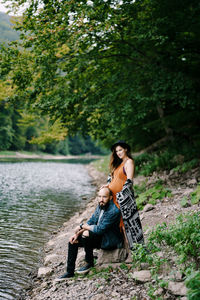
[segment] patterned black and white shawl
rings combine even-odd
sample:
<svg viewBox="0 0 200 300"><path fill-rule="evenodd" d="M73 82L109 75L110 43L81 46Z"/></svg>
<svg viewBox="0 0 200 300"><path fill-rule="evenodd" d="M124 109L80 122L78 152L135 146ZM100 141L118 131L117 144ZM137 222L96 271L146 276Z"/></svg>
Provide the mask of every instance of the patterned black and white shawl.
<svg viewBox="0 0 200 300"><path fill-rule="evenodd" d="M144 243L144 239L141 222L140 219L136 204L135 198L134 197L133 184L132 180L128 179L127 179L122 189L119 193L116 194L117 200L119 204L123 221L124 222L125 230L130 249L133 248L135 243ZM109 175L108 179L108 183L112 182L111 181L111 177Z"/></svg>

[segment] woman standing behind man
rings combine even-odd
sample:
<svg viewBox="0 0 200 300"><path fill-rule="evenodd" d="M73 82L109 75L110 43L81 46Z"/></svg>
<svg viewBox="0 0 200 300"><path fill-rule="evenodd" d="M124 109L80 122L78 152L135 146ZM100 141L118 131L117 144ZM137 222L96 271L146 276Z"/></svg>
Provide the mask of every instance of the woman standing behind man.
<svg viewBox="0 0 200 300"><path fill-rule="evenodd" d="M108 178L107 185L112 192L113 196L113 201L117 207L121 209L122 218L120 224L120 230L124 233L125 239L128 244L129 248L133 248L135 243L144 243L144 240L140 218L137 209L132 186L133 185L134 169L134 163L133 159L131 155L131 149L129 145L124 141L119 141L112 145L111 150L112 152L110 162L110 169L111 173Z"/></svg>

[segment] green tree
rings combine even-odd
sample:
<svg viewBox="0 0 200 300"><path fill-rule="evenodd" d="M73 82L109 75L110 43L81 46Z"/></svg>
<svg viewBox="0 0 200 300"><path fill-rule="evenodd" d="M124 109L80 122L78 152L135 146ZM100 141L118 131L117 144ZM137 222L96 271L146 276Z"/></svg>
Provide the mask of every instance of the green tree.
<svg viewBox="0 0 200 300"><path fill-rule="evenodd" d="M183 0L180 6L180 1L172 0L165 2L154 0L119 1L115 0L101 1L43 1L32 1L18 26L21 31L21 49L17 45L12 49L3 49L1 63L5 74L8 73L18 88L18 93L22 94L29 104L49 115L55 121L59 118L70 134L80 132L84 134L88 133L94 138L103 140L105 144L109 144L117 138L124 138L133 145L140 147L146 146L165 136L183 135L189 137L194 134L198 135L199 105L199 65L200 23L199 18L200 8L198 0ZM16 6L27 1L12 1Z"/></svg>

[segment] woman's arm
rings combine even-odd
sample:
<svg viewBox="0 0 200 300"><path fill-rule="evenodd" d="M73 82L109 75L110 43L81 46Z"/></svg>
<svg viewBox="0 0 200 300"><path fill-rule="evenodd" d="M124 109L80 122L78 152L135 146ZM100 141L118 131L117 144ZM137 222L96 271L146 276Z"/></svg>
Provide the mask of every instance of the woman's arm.
<svg viewBox="0 0 200 300"><path fill-rule="evenodd" d="M127 177L127 179L133 180L134 174L134 163L132 159L128 159L124 166Z"/></svg>

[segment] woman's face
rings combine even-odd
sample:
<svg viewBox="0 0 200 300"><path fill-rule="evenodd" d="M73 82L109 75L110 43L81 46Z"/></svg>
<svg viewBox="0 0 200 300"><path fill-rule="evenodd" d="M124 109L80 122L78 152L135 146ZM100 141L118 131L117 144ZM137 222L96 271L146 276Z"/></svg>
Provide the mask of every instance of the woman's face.
<svg viewBox="0 0 200 300"><path fill-rule="evenodd" d="M115 148L115 151L118 157L123 160L127 155L127 153L126 155L127 149L122 148L124 147L118 146Z"/></svg>

